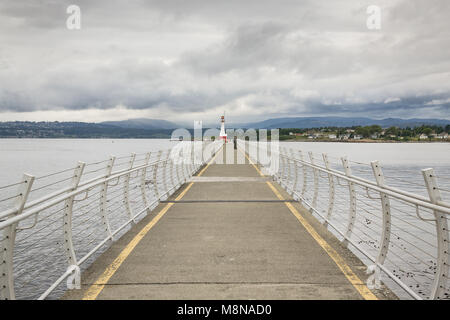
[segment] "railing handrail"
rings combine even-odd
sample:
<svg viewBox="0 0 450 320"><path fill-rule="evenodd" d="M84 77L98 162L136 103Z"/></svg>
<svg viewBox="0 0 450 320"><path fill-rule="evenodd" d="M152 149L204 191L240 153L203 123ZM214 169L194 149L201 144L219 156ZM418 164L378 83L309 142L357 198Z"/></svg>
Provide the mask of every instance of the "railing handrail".
<svg viewBox="0 0 450 320"><path fill-rule="evenodd" d="M337 170L331 169L327 169L319 165L309 163L303 160L296 159L280 153L279 155L292 161L299 162L310 167L332 175L346 181L354 183L378 192L381 192L401 200L426 208L439 211L450 215L450 203L439 201L436 205L429 200L422 196L405 191L392 187L386 185L381 187L370 181L353 175L348 176L341 172Z"/></svg>
<svg viewBox="0 0 450 320"><path fill-rule="evenodd" d="M297 162L312 168L334 176L340 179L360 185L378 192L382 192L401 200L426 208L439 211L450 215L450 203L442 201L438 201L432 204L431 200L423 196L409 192L393 187L386 185L380 187L375 182L353 175L347 175L343 172L331 168L329 169L323 166L316 164L312 164L304 160L298 159L286 154L284 154L278 151L278 155L290 160Z"/></svg>
<svg viewBox="0 0 450 320"><path fill-rule="evenodd" d="M123 169L112 172L111 175L103 174L82 182L78 186L76 190L72 190L73 188L71 186L67 187L26 203L23 209L24 210L31 208L39 204L49 200L58 196L62 194L66 194L63 197L57 198L59 200L55 203L62 201L96 186L108 181L134 172L146 168L153 166L158 163L162 163L168 161L169 160L165 159L157 161L144 165L138 166L131 169ZM0 219L16 214L18 212L18 208L12 208L4 211L0 213ZM3 226L2 221L0 223L0 230ZM24 217L21 214L20 217ZM42 211L43 209L37 210Z"/></svg>

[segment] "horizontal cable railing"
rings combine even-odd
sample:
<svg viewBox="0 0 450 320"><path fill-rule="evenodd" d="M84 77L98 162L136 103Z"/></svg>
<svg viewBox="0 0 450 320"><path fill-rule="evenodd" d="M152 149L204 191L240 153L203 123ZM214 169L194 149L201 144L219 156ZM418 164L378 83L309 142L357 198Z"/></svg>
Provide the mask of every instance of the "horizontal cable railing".
<svg viewBox="0 0 450 320"><path fill-rule="evenodd" d="M277 143L258 142L238 140L238 148L247 153L252 161L261 165L263 172L271 176L289 193L302 204L368 266L368 287L380 290L382 281L389 287L404 295L417 299L450 299L449 260L449 234L450 202L445 201L450 194L445 192L450 189L450 184L438 185L438 179L433 169L421 169L422 184L411 178L412 170L390 170L383 168L379 161L373 161L369 164L349 160L345 157L340 158L285 148ZM396 187L391 186L395 182Z"/></svg>
<svg viewBox="0 0 450 320"><path fill-rule="evenodd" d="M48 297L57 297L65 291L64 280L68 289L79 288L81 268L86 268L112 241L116 240L133 225L149 214L161 201L165 200L173 193L219 150L223 142L186 142L181 142L171 149L119 157L115 157L92 163L79 162L75 167L36 177L25 173L21 182L0 187L0 243L2 251L2 263L0 267L0 298L5 299L44 299Z"/></svg>

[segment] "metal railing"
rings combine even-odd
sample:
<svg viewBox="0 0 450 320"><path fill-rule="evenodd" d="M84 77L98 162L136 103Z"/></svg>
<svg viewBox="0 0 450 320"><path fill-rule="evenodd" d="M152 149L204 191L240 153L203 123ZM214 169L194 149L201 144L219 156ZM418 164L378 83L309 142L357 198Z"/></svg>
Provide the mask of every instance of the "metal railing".
<svg viewBox="0 0 450 320"><path fill-rule="evenodd" d="M66 279L68 289L80 288L80 268L86 268L108 245L126 232L131 226L150 213L162 201L166 199L172 194L206 162L217 152L223 142L217 141L208 143L200 142L181 142L171 149L120 157L112 157L102 161L90 163L79 162L72 168L37 177L25 173L21 182L0 187L0 244L1 248L0 283L0 298L5 299L44 299L53 293L55 298L64 292L64 283Z"/></svg>
<svg viewBox="0 0 450 320"><path fill-rule="evenodd" d="M439 186L435 172L431 168L421 170L424 186L410 180L411 170L400 175L396 170L385 177L380 161L373 161L369 164L351 161L347 157L337 158L331 157L324 153L319 155L281 146L270 151L269 144L239 140L238 147L247 153L253 162L261 164L263 172L269 173L269 165L266 160L270 158L270 175L290 194L302 204L368 266L368 286L372 289L380 289L382 280L390 288L415 299L450 299L449 262L449 231L450 203L443 200L442 194L450 195L450 188ZM398 181L404 187L400 188L391 186L387 181ZM403 190L409 183L413 192ZM422 189L427 196L418 194ZM277 163L275 172L272 166ZM261 155L265 160L261 161Z"/></svg>

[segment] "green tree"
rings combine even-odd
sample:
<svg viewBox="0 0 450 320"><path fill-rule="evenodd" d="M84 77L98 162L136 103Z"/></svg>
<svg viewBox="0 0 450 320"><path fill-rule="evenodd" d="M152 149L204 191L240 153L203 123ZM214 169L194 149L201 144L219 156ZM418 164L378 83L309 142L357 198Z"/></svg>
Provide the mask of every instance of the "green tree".
<svg viewBox="0 0 450 320"><path fill-rule="evenodd" d="M398 135L398 133L399 131L397 127L390 127L385 131L385 135L387 136L392 135Z"/></svg>
<svg viewBox="0 0 450 320"><path fill-rule="evenodd" d="M369 137L371 133L370 130L370 128L366 126L367 127L357 127L355 131L355 133L364 137L365 138Z"/></svg>
<svg viewBox="0 0 450 320"><path fill-rule="evenodd" d="M428 136L429 138L430 136L433 131L431 128L427 127L423 129L422 132L424 134Z"/></svg>

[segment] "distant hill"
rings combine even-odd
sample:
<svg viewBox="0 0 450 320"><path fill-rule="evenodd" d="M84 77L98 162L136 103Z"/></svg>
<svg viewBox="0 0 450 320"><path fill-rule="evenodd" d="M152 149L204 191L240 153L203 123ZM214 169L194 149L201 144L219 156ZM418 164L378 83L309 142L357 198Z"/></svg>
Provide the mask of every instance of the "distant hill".
<svg viewBox="0 0 450 320"><path fill-rule="evenodd" d="M40 122L18 121L12 122L0 122L0 138L170 138L172 129L151 129L129 128L124 128L117 126L103 124L76 122Z"/></svg>
<svg viewBox="0 0 450 320"><path fill-rule="evenodd" d="M230 124L229 127L242 128L253 128L257 129L262 128L270 129L277 128L308 128L331 127L345 127L358 126L379 125L384 128L394 126L401 128L410 127L414 127L424 125L433 125L444 126L450 124L450 120L434 119L421 119L415 118L411 119L389 118L379 120L361 117L357 117L353 118L349 117L294 117L290 118L280 118L270 119L260 122L237 124Z"/></svg>
<svg viewBox="0 0 450 320"><path fill-rule="evenodd" d="M135 119L131 119L120 121L109 121L99 123L105 125L117 126L118 127L130 129L143 129L147 130L166 129L175 129L180 127L180 125L164 120L152 119L139 118Z"/></svg>

